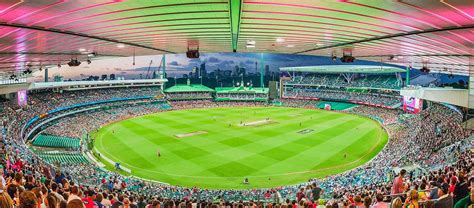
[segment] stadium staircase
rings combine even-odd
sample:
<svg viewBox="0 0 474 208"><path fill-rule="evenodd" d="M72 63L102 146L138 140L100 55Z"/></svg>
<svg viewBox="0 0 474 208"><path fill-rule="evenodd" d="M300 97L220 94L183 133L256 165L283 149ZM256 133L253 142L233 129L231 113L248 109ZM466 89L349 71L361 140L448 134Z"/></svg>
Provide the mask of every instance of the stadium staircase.
<svg viewBox="0 0 474 208"><path fill-rule="evenodd" d="M57 136L40 134L33 142L32 145L35 146L41 147L58 148L75 149L79 149L80 147L80 139L74 138Z"/></svg>

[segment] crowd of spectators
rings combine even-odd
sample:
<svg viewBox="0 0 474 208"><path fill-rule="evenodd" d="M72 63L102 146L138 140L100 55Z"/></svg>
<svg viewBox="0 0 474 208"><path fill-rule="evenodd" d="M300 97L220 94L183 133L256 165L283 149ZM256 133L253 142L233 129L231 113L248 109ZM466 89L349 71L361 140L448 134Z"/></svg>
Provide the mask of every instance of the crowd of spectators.
<svg viewBox="0 0 474 208"><path fill-rule="evenodd" d="M374 75L347 77L350 79L346 79L343 75L335 74L309 74L305 75L298 75L294 76L289 80L285 81L285 84L298 85L326 86L327 87L343 87L366 88L370 88L393 89L400 89L402 86L402 82L396 76L390 75Z"/></svg>
<svg viewBox="0 0 474 208"><path fill-rule="evenodd" d="M373 118L380 121L386 125L393 124L399 121L399 115L402 114L402 111L398 109L387 109L383 108L364 105L359 105L359 106L349 109L348 112L355 114L363 115L369 117Z"/></svg>
<svg viewBox="0 0 474 208"><path fill-rule="evenodd" d="M187 100L206 99L212 99L212 93L210 92L176 92L172 93L168 93L166 94L166 98L169 100Z"/></svg>
<svg viewBox="0 0 474 208"><path fill-rule="evenodd" d="M295 98L311 98L327 100L339 101L360 102L369 104L374 105L378 105L390 107L401 104L401 97L382 93L362 92L357 92L349 91L345 89L337 89L319 88L294 87L290 88L285 88L283 93L284 97Z"/></svg>
<svg viewBox="0 0 474 208"><path fill-rule="evenodd" d="M266 93L217 93L216 96L216 98L228 98L231 100L254 100L258 98L261 99L268 99L268 94Z"/></svg>
<svg viewBox="0 0 474 208"><path fill-rule="evenodd" d="M307 108L314 108L316 104L318 104L319 101L315 100L307 99L309 100L301 99L279 99L278 102L280 102L283 106L288 107Z"/></svg>
<svg viewBox="0 0 474 208"><path fill-rule="evenodd" d="M44 134L60 136L64 136L74 138L81 138L89 132L98 129L104 125L116 121L118 121L133 117L159 112L166 110L161 103L155 103L151 104L144 104L128 106L129 105L118 108L116 106L115 108L105 109L97 111L94 111L87 113L76 114L72 116L61 119L54 124L43 131ZM81 124L83 125L76 125Z"/></svg>
<svg viewBox="0 0 474 208"><path fill-rule="evenodd" d="M419 114L406 117L400 116L398 112L381 108L355 107L352 112L366 116L376 116L388 121L398 121L382 123L390 137L386 147L374 158L364 165L347 172L320 179L312 179L303 184L267 189L239 190L211 190L194 187L180 187L145 181L100 169L91 164L74 165L64 164L58 167L44 162L25 146L18 130L32 115L61 106L106 99L108 95L93 95L89 92L75 98L66 94L69 100L64 104L57 101L66 99L60 94L51 93L57 97L50 102L46 99L37 101L46 103L35 103L21 109L15 109L4 102L3 123L3 135L1 152L1 161L3 173L0 201L1 207L41 207L166 207L262 207L368 207L372 206L381 207L390 204L394 207L423 205L432 203L436 207L449 207L459 202L471 204L468 186L474 187L472 180L472 155L470 150L472 146L471 131L461 128L462 115L441 104L431 103L428 108ZM81 115L65 119L65 124L59 123L47 131L62 135L63 129L74 129L80 131L91 131L98 126L129 117L163 110L159 108L144 106L130 106L124 110L112 109L87 115ZM174 101L170 103L173 109L202 108L230 106L261 106L266 104L255 102L214 102L207 99L197 101ZM280 101L285 105L296 107L315 106L309 101L300 101L285 99ZM405 174L400 174L397 168L404 168L408 170Z"/></svg>
<svg viewBox="0 0 474 208"><path fill-rule="evenodd" d="M171 101L170 103L173 109L179 110L180 109L201 108L209 108L222 107L243 106L265 106L269 104L262 102L242 102L224 101L216 102L209 100L196 100L194 101Z"/></svg>

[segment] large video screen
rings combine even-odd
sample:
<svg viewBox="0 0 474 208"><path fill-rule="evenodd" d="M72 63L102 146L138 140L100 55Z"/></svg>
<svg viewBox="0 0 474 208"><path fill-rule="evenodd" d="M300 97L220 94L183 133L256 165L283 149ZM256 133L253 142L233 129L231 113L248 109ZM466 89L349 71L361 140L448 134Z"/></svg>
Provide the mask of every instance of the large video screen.
<svg viewBox="0 0 474 208"><path fill-rule="evenodd" d="M26 106L27 104L27 92L26 90L22 90L17 92L17 102L19 106Z"/></svg>
<svg viewBox="0 0 474 208"><path fill-rule="evenodd" d="M422 107L422 100L418 98L408 96L404 96L403 99L403 108L405 112L414 113L418 113L421 111Z"/></svg>

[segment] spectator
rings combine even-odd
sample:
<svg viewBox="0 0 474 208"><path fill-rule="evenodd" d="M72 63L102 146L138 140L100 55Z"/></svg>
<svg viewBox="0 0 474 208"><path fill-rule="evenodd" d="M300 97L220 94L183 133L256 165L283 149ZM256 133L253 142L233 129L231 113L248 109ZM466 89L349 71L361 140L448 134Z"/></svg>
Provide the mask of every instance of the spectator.
<svg viewBox="0 0 474 208"><path fill-rule="evenodd" d="M404 203L403 207L406 208L419 208L418 199L418 195L417 190L413 190L415 189L408 191L406 198L407 197Z"/></svg>
<svg viewBox="0 0 474 208"><path fill-rule="evenodd" d="M4 208L8 208L13 207L14 204L12 199L7 193L2 190L4 189L0 189L0 207Z"/></svg>
<svg viewBox="0 0 474 208"><path fill-rule="evenodd" d="M319 200L321 195L323 192L323 190L319 187L318 187L316 183L313 183L312 186L311 194L312 198L313 201L317 201Z"/></svg>
<svg viewBox="0 0 474 208"><path fill-rule="evenodd" d="M82 201L78 199L74 199L67 203L67 208L85 208L85 207Z"/></svg>
<svg viewBox="0 0 474 208"><path fill-rule="evenodd" d="M98 206L95 201L96 197L96 192L94 190L90 189L87 191L86 192L86 198L84 198L82 199L83 203L84 204L86 208L94 208Z"/></svg>
<svg viewBox="0 0 474 208"><path fill-rule="evenodd" d="M404 177L406 173L406 170L404 169L402 169L399 173L398 177L395 178L393 182L391 194L395 195L398 194L403 193L405 188L404 187Z"/></svg>
<svg viewBox="0 0 474 208"><path fill-rule="evenodd" d="M53 194L48 194L47 198L46 199L47 204L47 208L58 208L60 204L60 202L58 198Z"/></svg>
<svg viewBox="0 0 474 208"><path fill-rule="evenodd" d="M391 208L401 208L403 207L403 203L400 197L396 197L398 198L395 198L392 202Z"/></svg>
<svg viewBox="0 0 474 208"><path fill-rule="evenodd" d="M18 208L37 208L38 205L37 200L37 199L34 193L30 191L23 191L20 195L19 200L19 204Z"/></svg>
<svg viewBox="0 0 474 208"><path fill-rule="evenodd" d="M384 201L384 196L382 194L378 193L377 195L376 193L376 203L371 207L374 208L389 208L389 204L385 202Z"/></svg>
<svg viewBox="0 0 474 208"><path fill-rule="evenodd" d="M437 208L449 208L453 207L453 199L451 195L449 195L449 185L445 183L442 183L438 188L438 196L439 196L438 200L434 203L434 207Z"/></svg>
<svg viewBox="0 0 474 208"><path fill-rule="evenodd" d="M469 179L470 187L470 194L465 197L461 199L455 204L454 208L467 208L471 207L472 208L474 204L474 177L472 177Z"/></svg>
<svg viewBox="0 0 474 208"><path fill-rule="evenodd" d="M79 197L79 188L75 185L71 187L71 189L69 197L67 198L67 202L71 202L69 201L76 199L80 199L81 201L81 197Z"/></svg>

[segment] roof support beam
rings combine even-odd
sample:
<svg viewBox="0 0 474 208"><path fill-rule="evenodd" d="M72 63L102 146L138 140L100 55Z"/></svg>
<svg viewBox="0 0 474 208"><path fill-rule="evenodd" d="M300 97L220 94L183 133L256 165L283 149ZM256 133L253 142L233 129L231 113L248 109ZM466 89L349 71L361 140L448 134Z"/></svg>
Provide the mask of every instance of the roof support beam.
<svg viewBox="0 0 474 208"><path fill-rule="evenodd" d="M229 15L231 26L232 46L233 52L237 52L238 42L240 27L241 16L242 10L243 0L229 0L229 10L230 14Z"/></svg>
<svg viewBox="0 0 474 208"><path fill-rule="evenodd" d="M298 54L310 52L320 50L333 48L355 44L368 42L381 40L400 37L408 36L413 35L417 35L431 33L449 31L459 30L472 29L474 28L474 24L470 25L468 25L460 27L449 27L437 29L431 29L420 31L413 31L404 33L400 33L387 35L364 39L353 41L336 44L320 47L315 48L302 51L296 52L293 54Z"/></svg>
<svg viewBox="0 0 474 208"><path fill-rule="evenodd" d="M77 33L72 31L61 30L52 28L47 28L36 26L30 26L22 24L16 24L12 23L0 22L0 26L10 27L23 29L27 29L39 31L49 32L68 35L93 39L109 42L113 42L114 43L127 45L135 47L158 51L165 53L169 53L174 54L174 52L158 48L148 46L139 44L112 39L103 37L85 34L81 33Z"/></svg>

